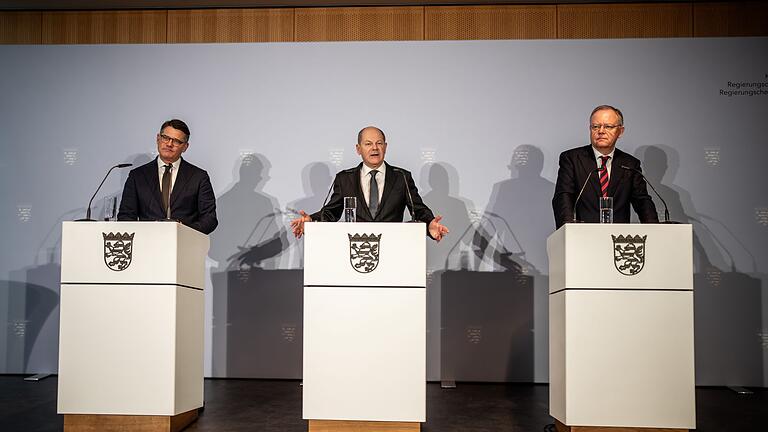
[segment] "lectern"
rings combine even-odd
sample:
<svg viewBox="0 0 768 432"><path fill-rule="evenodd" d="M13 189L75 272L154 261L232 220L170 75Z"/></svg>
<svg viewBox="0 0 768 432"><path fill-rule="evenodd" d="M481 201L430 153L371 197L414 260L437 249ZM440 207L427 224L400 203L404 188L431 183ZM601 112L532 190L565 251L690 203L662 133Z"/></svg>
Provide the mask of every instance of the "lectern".
<svg viewBox="0 0 768 432"><path fill-rule="evenodd" d="M636 224L566 224L549 237L547 243L550 271L549 295L550 353L550 414L555 418L558 430L595 431L608 427L672 431L695 429L695 404L693 306L692 225Z"/></svg>
<svg viewBox="0 0 768 432"><path fill-rule="evenodd" d="M209 245L208 236L175 222L63 222L60 317L58 413L64 414L65 431L93 430L106 431L140 430L145 431L178 431L197 418L197 409L203 405L204 265Z"/></svg>
<svg viewBox="0 0 768 432"><path fill-rule="evenodd" d="M303 418L309 420L309 431L418 431L426 418L426 226L422 223L305 223L303 379Z"/></svg>

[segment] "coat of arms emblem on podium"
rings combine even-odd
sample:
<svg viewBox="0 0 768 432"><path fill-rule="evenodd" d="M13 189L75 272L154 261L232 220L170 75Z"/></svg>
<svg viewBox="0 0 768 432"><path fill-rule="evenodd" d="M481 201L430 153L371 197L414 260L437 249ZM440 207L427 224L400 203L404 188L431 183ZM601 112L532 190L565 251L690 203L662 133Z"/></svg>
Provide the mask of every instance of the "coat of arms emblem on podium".
<svg viewBox="0 0 768 432"><path fill-rule="evenodd" d="M647 236L642 236L637 235L633 236L629 235L625 236L621 235L617 236L612 235L613 242L614 262L616 269L622 274L629 276L633 276L639 273L643 269L645 261L645 247Z"/></svg>
<svg viewBox="0 0 768 432"><path fill-rule="evenodd" d="M108 268L114 271L122 271L128 268L132 260L133 241L135 233L103 233L104 245L104 261Z"/></svg>
<svg viewBox="0 0 768 432"><path fill-rule="evenodd" d="M381 234L377 235L373 233L369 235L363 234L348 235L350 246L350 263L354 270L361 273L369 273L376 269L379 262L380 244Z"/></svg>

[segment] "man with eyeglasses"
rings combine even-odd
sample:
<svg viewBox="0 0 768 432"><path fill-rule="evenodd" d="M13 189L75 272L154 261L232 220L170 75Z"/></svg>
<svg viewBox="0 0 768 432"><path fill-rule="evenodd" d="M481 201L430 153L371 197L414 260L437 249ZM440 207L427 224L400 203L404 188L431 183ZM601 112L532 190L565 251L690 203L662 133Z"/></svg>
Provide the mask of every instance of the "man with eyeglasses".
<svg viewBox="0 0 768 432"><path fill-rule="evenodd" d="M181 156L189 146L190 130L182 120L172 119L163 123L156 138L158 153L158 157L154 160L130 171L124 187L117 220L126 221L153 221L169 219L178 221L205 234L211 233L217 225L215 196L207 172L184 160Z"/></svg>
<svg viewBox="0 0 768 432"><path fill-rule="evenodd" d="M408 201L412 200L414 219L427 224L427 234L438 243L450 230L440 223L442 216L434 216L432 212L423 202L410 172L388 164L384 160L387 147L386 139L382 130L373 126L368 126L359 131L357 139L356 150L363 160L357 167L338 172L334 180L333 192L329 201L319 212L309 215L302 210L299 217L291 221L292 231L298 239L304 234L304 222L317 221L338 221L342 213L344 197L357 197L357 220L364 222L402 222L405 209L411 205Z"/></svg>
<svg viewBox="0 0 768 432"><path fill-rule="evenodd" d="M659 219L655 205L647 192L646 184L636 170L641 170L640 160L616 148L616 143L624 131L624 117L620 110L609 105L600 105L591 112L589 125L590 137L590 145L564 151L559 158L559 170L552 205L557 229L567 222L579 221L595 223L599 221L599 197L613 197L613 214L615 223L630 223L630 204L642 223L658 223ZM590 179L582 194L574 213L574 205L583 185Z"/></svg>

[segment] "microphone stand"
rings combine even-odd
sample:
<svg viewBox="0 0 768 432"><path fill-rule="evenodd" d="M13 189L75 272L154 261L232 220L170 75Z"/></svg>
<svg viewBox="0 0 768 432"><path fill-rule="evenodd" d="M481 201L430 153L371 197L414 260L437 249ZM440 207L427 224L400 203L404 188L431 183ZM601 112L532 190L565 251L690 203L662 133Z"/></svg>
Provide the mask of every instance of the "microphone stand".
<svg viewBox="0 0 768 432"><path fill-rule="evenodd" d="M86 217L83 219L79 219L75 221L85 221L94 222L95 220L91 218L91 206L94 199L97 194L111 172L116 168L123 168L132 166L134 164L128 163L118 164L110 168L97 188L93 195L89 201L87 208Z"/></svg>
<svg viewBox="0 0 768 432"><path fill-rule="evenodd" d="M591 177L595 172L599 172L600 168L591 171L590 172L574 202L573 209L573 214L572 223L577 223L582 222L577 219L576 211L578 203Z"/></svg>
<svg viewBox="0 0 768 432"><path fill-rule="evenodd" d="M653 191L656 195L661 201L664 206L664 217L665 219L663 223L668 224L679 224L679 222L671 221L667 204L658 192L651 182L650 183L640 170L635 168L629 167L625 165L621 165L620 168L634 172L641 176L645 183L650 186Z"/></svg>

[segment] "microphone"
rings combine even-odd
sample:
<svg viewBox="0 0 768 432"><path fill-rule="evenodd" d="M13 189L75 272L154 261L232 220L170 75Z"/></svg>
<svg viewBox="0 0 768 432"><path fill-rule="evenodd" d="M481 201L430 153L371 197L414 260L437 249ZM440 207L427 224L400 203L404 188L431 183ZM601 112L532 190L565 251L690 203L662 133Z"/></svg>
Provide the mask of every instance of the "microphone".
<svg viewBox="0 0 768 432"><path fill-rule="evenodd" d="M407 206L411 217L411 222L418 222L415 220L414 207L413 200L410 191L408 183L407 178L404 171L398 168L393 168L393 171L398 172L402 175L405 183L405 188L408 200L407 203L409 203L410 207Z"/></svg>
<svg viewBox="0 0 768 432"><path fill-rule="evenodd" d="M105 181L111 172L116 168L125 168L134 165L130 163L124 163L122 164L118 164L110 168L109 170L101 182L88 203L86 217L83 219L79 219L76 221L96 221L91 218L91 208L92 202Z"/></svg>
<svg viewBox="0 0 768 432"><path fill-rule="evenodd" d="M600 171L600 167L591 171L590 172L583 185L574 203L573 208L573 218L572 222L575 223L580 221L577 220L576 213L576 209L579 201L592 175L593 174Z"/></svg>
<svg viewBox="0 0 768 432"><path fill-rule="evenodd" d="M325 222L325 215L324 211L331 193L335 184L335 179L333 180L331 184L328 191L326 196L323 202L323 204L320 210L321 215L320 216L320 222ZM345 170L341 172L347 173L351 173L357 170L357 167L353 168L352 168Z"/></svg>
<svg viewBox="0 0 768 432"><path fill-rule="evenodd" d="M327 204L328 199L330 196L332 190L335 183L335 179L333 180L331 184L328 191L323 203L323 204L320 210L321 215L320 222L325 222L325 215L324 211Z"/></svg>
<svg viewBox="0 0 768 432"><path fill-rule="evenodd" d="M619 166L623 169L637 173L644 181L648 185L649 185L659 199L660 199L664 206L664 216L665 220L664 223L679 223L674 221L670 221L669 211L667 204L655 188L652 183L647 180L647 179L639 169L631 167L624 165Z"/></svg>

